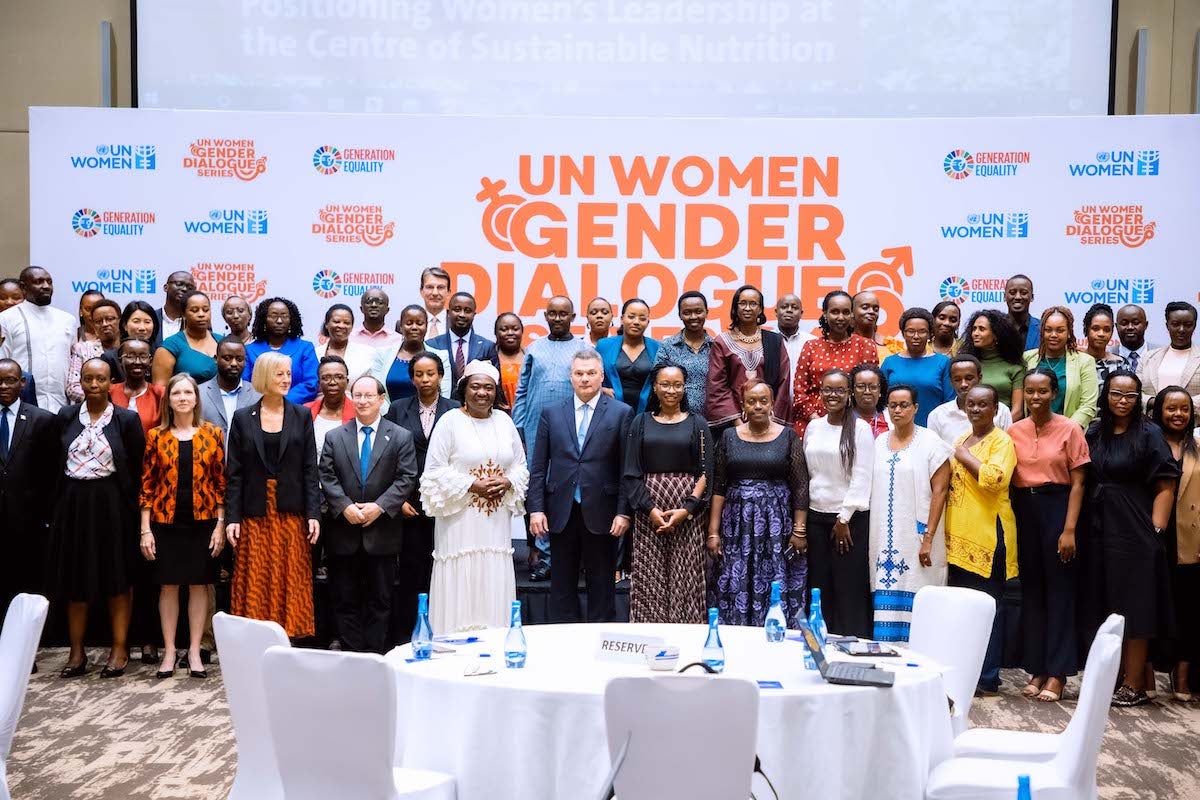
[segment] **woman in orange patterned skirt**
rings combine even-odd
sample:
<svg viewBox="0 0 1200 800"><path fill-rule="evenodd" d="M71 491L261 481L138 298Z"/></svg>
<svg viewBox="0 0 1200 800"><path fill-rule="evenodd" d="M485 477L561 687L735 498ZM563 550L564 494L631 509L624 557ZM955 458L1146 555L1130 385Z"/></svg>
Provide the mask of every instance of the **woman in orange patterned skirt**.
<svg viewBox="0 0 1200 800"><path fill-rule="evenodd" d="M236 550L231 609L236 615L279 623L291 638L311 637L315 632L312 584L311 548L319 536L320 499L313 423L310 411L285 399L291 385L291 359L279 353L265 352L255 362L251 385L264 396L258 403L235 412L229 435L226 504L226 537Z"/></svg>

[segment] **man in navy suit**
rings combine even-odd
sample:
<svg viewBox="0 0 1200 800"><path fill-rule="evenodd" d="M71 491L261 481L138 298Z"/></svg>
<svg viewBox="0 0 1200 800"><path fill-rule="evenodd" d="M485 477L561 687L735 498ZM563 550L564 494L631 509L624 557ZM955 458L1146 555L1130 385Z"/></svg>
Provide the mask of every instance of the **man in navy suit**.
<svg viewBox="0 0 1200 800"><path fill-rule="evenodd" d="M473 330L473 322L476 315L477 304L472 294L465 292L456 292L450 299L447 305L447 332L435 337L427 342L429 346L449 353L451 369L451 386L456 387L467 363L476 360L485 360L499 368L497 349L494 342L476 334Z"/></svg>
<svg viewBox="0 0 1200 800"><path fill-rule="evenodd" d="M577 351L571 362L572 400L543 407L538 426L526 503L530 516L530 531L540 539L549 535L555 562L551 575L551 607L555 622L579 622L578 584L580 567L586 572L587 622L607 622L616 620L614 577L617 539L628 531L630 520L629 504L621 487L623 449L632 417L632 409L600 392L604 374L601 357L593 348Z"/></svg>

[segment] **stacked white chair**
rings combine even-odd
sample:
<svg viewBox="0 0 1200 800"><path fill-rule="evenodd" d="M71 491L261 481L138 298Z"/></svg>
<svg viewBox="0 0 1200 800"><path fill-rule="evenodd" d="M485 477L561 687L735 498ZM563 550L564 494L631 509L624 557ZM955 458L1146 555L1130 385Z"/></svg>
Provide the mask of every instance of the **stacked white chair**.
<svg viewBox="0 0 1200 800"><path fill-rule="evenodd" d="M995 599L982 592L958 587L927 586L920 589L914 598L909 646L914 653L929 657L948 670L943 677L945 690L954 704L952 723L954 734L958 735L967 729L970 710L986 652L996 611Z"/></svg>
<svg viewBox="0 0 1200 800"><path fill-rule="evenodd" d="M10 753L15 731L22 711L29 680L48 610L48 600L42 596L22 593L16 596L9 605L0 634L0 800L11 800L8 788L6 763Z"/></svg>
<svg viewBox="0 0 1200 800"><path fill-rule="evenodd" d="M336 797L368 800L456 800L455 778L439 772L393 767L397 719L396 680L388 663L377 655L271 647L263 657L264 687L277 764L286 800L329 800Z"/></svg>
<svg viewBox="0 0 1200 800"><path fill-rule="evenodd" d="M1049 761L1007 760L961 757L948 759L934 768L927 783L926 800L1010 800L1015 796L1019 775L1029 775L1033 796L1039 800L1088 800L1095 796L1096 763L1107 720L1112 691L1120 663L1121 640L1110 634L1102 634L1094 644L1084 676L1079 702L1071 723L1062 735L1060 748Z"/></svg>
<svg viewBox="0 0 1200 800"><path fill-rule="evenodd" d="M757 684L741 679L700 676L669 675L657 677L625 677L612 679L606 686L604 703L608 745L614 768L601 796L608 796L608 784L614 785L619 800L725 800L750 797L756 749L759 694ZM720 709L721 724L714 729L712 722L713 709Z"/></svg>
<svg viewBox="0 0 1200 800"><path fill-rule="evenodd" d="M234 731L238 754L235 778L228 800L283 800L284 794L277 767L263 690L262 659L266 651L273 646L289 647L289 640L283 628L275 623L249 619L220 612L214 616L213 623L221 670Z"/></svg>

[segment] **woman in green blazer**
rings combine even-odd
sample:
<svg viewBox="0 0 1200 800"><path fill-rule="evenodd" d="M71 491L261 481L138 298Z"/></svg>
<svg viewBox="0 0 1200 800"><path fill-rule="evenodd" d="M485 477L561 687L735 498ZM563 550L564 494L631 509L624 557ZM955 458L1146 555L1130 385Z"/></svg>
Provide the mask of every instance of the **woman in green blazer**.
<svg viewBox="0 0 1200 800"><path fill-rule="evenodd" d="M1078 351L1072 311L1064 306L1053 306L1046 309L1041 316L1041 327L1039 347L1025 352L1024 359L1027 370L1044 367L1057 373L1060 386L1065 386L1065 391L1059 393L1054 399L1052 411L1069 417L1086 430L1096 415L1099 389L1094 357Z"/></svg>

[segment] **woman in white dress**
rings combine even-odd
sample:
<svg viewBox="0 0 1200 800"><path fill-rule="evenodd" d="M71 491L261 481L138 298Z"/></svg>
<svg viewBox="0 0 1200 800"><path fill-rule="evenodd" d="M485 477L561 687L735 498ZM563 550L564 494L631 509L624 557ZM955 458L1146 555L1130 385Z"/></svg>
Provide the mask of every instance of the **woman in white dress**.
<svg viewBox="0 0 1200 800"><path fill-rule="evenodd" d="M493 410L500 373L487 361L474 361L467 365L459 385L463 387L463 408L448 412L432 431L425 471L420 481L421 499L426 513L435 519L433 565L430 595L431 624L436 634L506 626L515 592L511 538L513 519L522 517L529 475L526 457L515 426L505 413Z"/></svg>
<svg viewBox="0 0 1200 800"><path fill-rule="evenodd" d="M916 390L904 383L889 387L886 405L894 428L875 439L870 522L870 549L872 564L874 640L908 642L914 594L925 585L946 585L947 568L943 516L949 486L951 449L937 434L914 423L918 407Z"/></svg>

